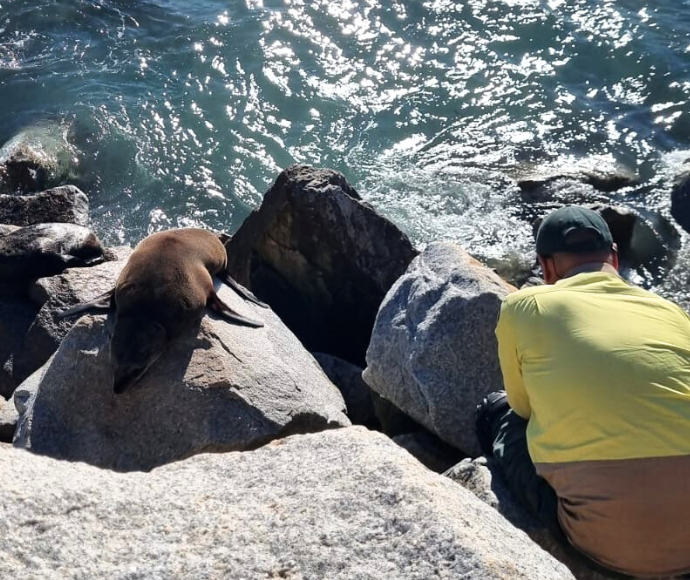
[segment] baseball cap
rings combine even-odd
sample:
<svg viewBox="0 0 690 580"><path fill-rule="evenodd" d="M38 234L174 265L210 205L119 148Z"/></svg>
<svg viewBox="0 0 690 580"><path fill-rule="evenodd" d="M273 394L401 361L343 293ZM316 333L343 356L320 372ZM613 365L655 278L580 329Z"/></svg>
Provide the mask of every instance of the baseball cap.
<svg viewBox="0 0 690 580"><path fill-rule="evenodd" d="M536 250L538 255L549 256L560 252L577 254L593 252L612 248L613 240L609 227L600 214L593 210L578 206L565 206L554 211L546 216L539 227L536 237Z"/></svg>

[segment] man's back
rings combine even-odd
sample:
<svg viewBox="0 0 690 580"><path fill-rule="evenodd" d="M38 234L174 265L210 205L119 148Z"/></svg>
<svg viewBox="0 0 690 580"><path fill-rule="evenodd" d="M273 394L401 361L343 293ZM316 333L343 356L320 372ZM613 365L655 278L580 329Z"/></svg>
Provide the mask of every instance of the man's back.
<svg viewBox="0 0 690 580"><path fill-rule="evenodd" d="M549 482L559 496L559 521L573 543L608 567L644 575L690 570L690 554L686 554L690 533L684 530L690 510L690 412L690 319L678 307L607 272L590 272L573 275L552 285L520 291L505 299L497 331L500 357L510 404L517 413L529 420L527 435L530 454L539 474Z"/></svg>

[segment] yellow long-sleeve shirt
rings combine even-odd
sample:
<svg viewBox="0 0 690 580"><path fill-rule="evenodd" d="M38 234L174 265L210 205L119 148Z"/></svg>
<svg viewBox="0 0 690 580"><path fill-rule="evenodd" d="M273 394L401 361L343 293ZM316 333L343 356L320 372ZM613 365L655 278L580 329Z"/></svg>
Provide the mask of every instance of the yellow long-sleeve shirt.
<svg viewBox="0 0 690 580"><path fill-rule="evenodd" d="M660 575L690 571L690 420L690 318L676 305L654 294L629 284L611 272L584 272L548 285L524 289L505 297L497 327L499 356L509 403L515 412L529 420L527 430L528 449L539 474L549 481L559 497L559 519L572 543L606 566L635 575Z"/></svg>

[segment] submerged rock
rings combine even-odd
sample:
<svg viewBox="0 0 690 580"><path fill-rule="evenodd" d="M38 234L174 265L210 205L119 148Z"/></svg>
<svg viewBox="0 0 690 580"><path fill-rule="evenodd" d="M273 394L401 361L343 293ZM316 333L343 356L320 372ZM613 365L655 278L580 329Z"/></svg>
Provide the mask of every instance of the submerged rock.
<svg viewBox="0 0 690 580"><path fill-rule="evenodd" d="M0 223L24 226L42 223L71 223L83 226L87 225L89 218L89 205L87 196L75 186L68 185L54 188L32 195L0 195Z"/></svg>
<svg viewBox="0 0 690 580"><path fill-rule="evenodd" d="M572 184L587 184L595 191L608 193L632 186L639 182L639 176L632 170L607 158L594 157L577 160L565 160L536 167L522 167L516 178L518 186L522 192L526 202L543 202L556 201L563 193L563 189ZM572 200L569 203L582 203L582 201ZM590 195L597 195L591 191Z"/></svg>
<svg viewBox="0 0 690 580"><path fill-rule="evenodd" d="M12 138L0 148L0 194L19 194L36 193L50 187L64 184L74 178L75 168L75 150L67 140L67 127L59 123L44 122L26 128Z"/></svg>
<svg viewBox="0 0 690 580"><path fill-rule="evenodd" d="M472 258L454 243L432 243L411 264L407 271L389 291L379 312L367 355L367 365L363 377L369 386L443 440L470 455L477 455L481 452L474 435L473 411L476 405L487 393L503 388L494 332L502 298L515 289Z"/></svg>
<svg viewBox="0 0 690 580"><path fill-rule="evenodd" d="M117 396L113 391L113 372L109 359L109 329L105 316L84 316L72 329L63 341L39 382L38 389L20 420L14 444L39 453L123 471L145 470L204 451L225 451L251 449L288 434L349 425L342 396L321 370L317 363L274 313L244 301L227 287L221 287L218 295L234 309L252 318L264 321L266 326L258 329L238 326L213 316L204 316L197 330L174 340L163 355L131 390Z"/></svg>
<svg viewBox="0 0 690 580"><path fill-rule="evenodd" d="M426 580L432 578L486 580L574 580L570 572L497 513L460 486L423 468L417 461L382 435L358 427L287 438L251 452L201 455L146 473L114 474L79 463L60 462L10 449L0 456L0 578L54 578L67 570L73 578L165 578L171 580L211 578L245 579Z"/></svg>
<svg viewBox="0 0 690 580"><path fill-rule="evenodd" d="M416 253L408 238L392 223L361 202L359 196L339 172L296 165L282 172L266 194L261 207L250 215L227 244L229 273L270 305L310 351L328 353L362 366L378 308L387 290L404 271Z"/></svg>

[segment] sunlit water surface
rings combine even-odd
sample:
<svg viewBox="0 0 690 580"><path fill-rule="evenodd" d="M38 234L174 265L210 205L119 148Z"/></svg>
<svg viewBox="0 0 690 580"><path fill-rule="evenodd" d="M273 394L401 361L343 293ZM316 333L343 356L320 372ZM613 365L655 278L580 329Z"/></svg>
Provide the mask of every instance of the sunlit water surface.
<svg viewBox="0 0 690 580"><path fill-rule="evenodd" d="M588 158L636 171L648 186L615 193L615 200L666 213L670 180L690 152L690 0L659 0L650 4L632 0L384 0L247 0L159 1L0 0L0 143L35 123L58 124L72 144L75 171L91 199L94 229L109 242L135 242L153 230L196 224L232 232L237 228L281 169L296 161L341 170L365 198L407 232L418 246L439 239L453 239L480 256L531 255L531 226L519 218L519 197L512 177L528 168ZM686 283L675 277L676 291Z"/></svg>

